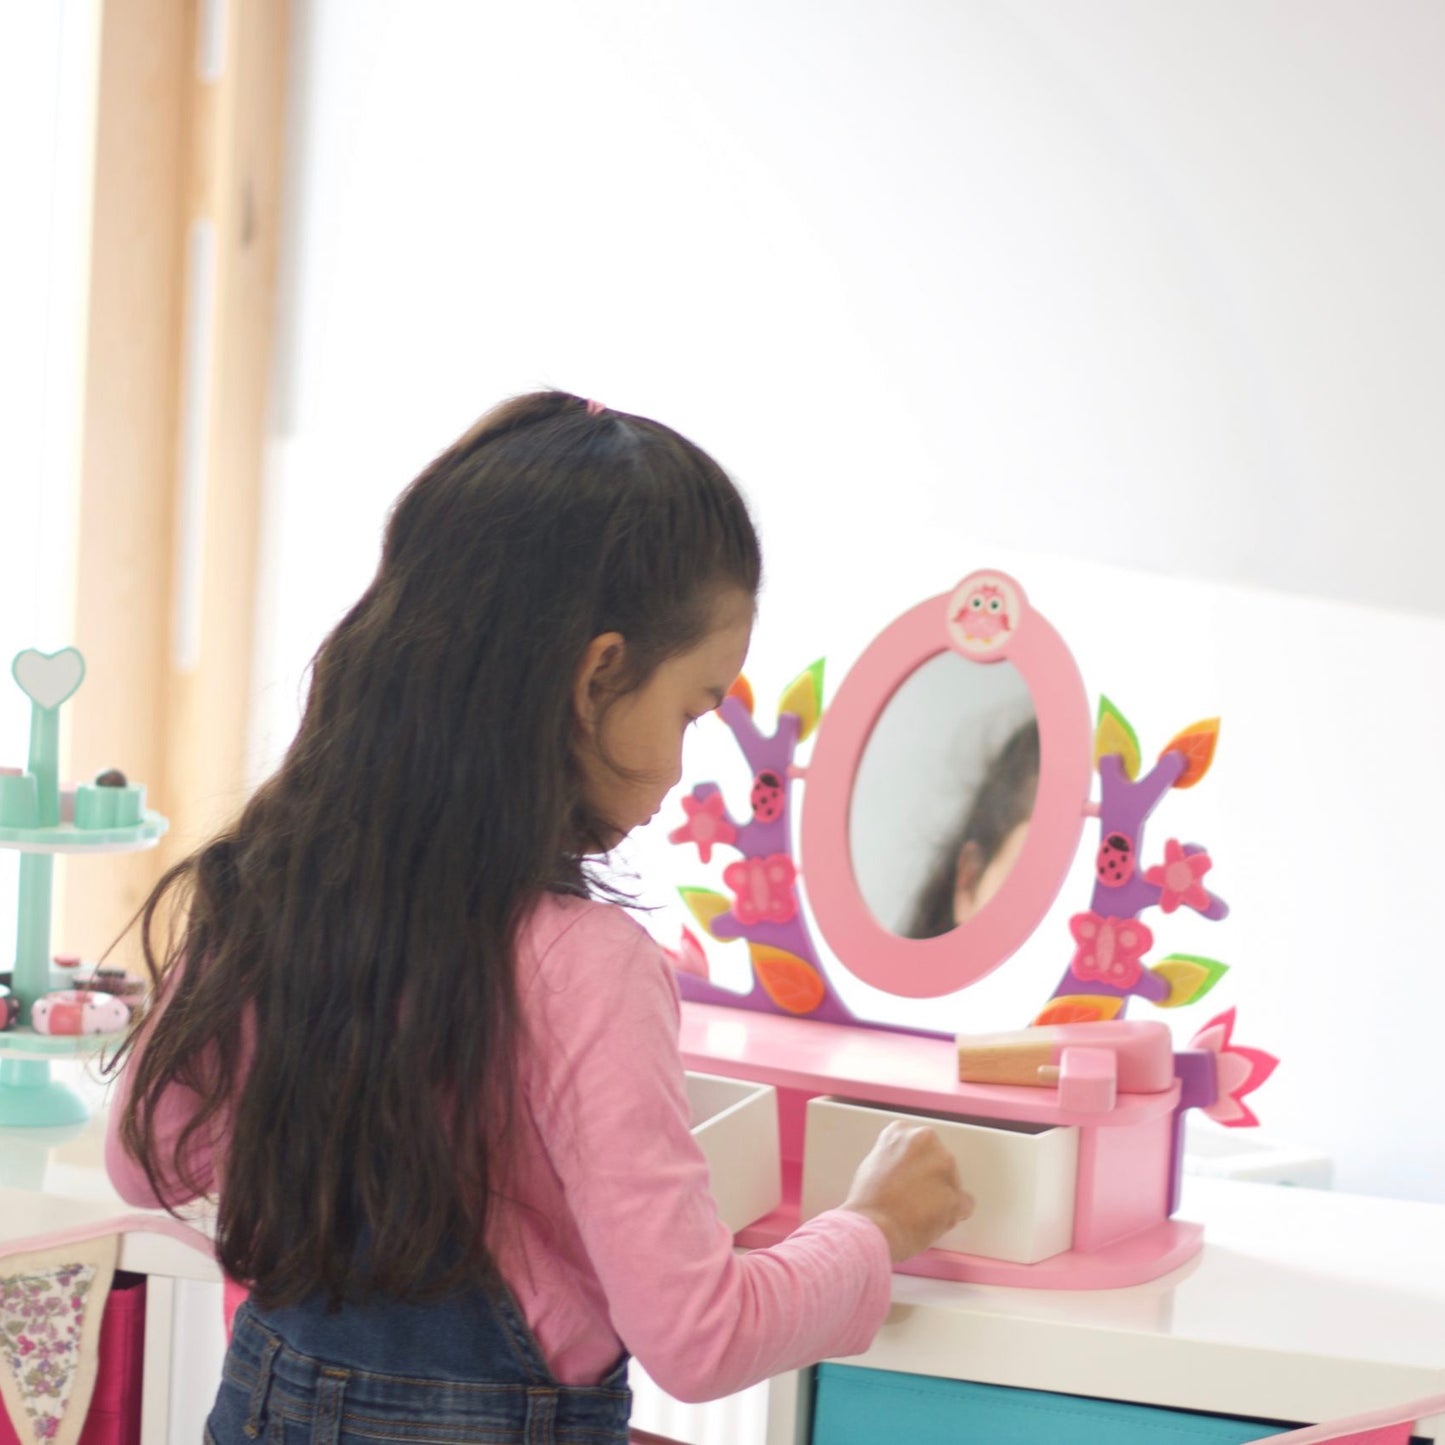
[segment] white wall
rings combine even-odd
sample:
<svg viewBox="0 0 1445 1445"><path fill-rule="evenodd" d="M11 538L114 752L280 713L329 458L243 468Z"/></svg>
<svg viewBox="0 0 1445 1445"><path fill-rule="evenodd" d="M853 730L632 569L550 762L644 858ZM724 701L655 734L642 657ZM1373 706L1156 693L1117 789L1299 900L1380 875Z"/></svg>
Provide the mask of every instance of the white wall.
<svg viewBox="0 0 1445 1445"><path fill-rule="evenodd" d="M1445 10L1428 0L1238 2L1129 0L659 3L558 0L509 7L318 0L297 7L299 58L256 760L263 771L289 737L304 658L371 572L385 505L422 463L498 396L546 381L665 419L713 449L748 490L765 536L769 577L750 670L765 700L821 652L835 684L874 630L977 565L1011 566L1078 653L1090 689L1110 692L1156 748L1181 724L1220 711L1226 720L1215 776L1156 815L1210 845L1234 916L1219 926L1161 920L1160 943L1231 960L1218 1000L1240 1004L1242 1037L1279 1049L1287 1063L1258 1101L1272 1133L1333 1151L1343 1187L1445 1199L1430 1012L1444 786L1428 755L1445 654L1445 572L1436 566L1445 446L1444 250ZM1068 931L1055 915L1022 956L956 1005L981 1026L1026 1018L1063 968ZM1059 906L1084 906L1080 879Z"/></svg>

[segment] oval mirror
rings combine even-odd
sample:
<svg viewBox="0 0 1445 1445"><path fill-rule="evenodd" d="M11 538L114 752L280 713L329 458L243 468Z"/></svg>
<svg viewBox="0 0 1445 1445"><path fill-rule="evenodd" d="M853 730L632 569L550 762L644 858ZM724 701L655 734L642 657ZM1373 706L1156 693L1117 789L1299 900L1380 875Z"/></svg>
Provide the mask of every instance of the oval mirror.
<svg viewBox="0 0 1445 1445"><path fill-rule="evenodd" d="M819 929L841 963L865 982L898 996L933 997L965 987L998 967L1032 932L1055 898L1081 837L1090 785L1092 728L1083 682L1063 640L1005 573L972 573L952 592L921 603L883 630L851 669L826 711L807 771L802 821L803 886Z"/></svg>

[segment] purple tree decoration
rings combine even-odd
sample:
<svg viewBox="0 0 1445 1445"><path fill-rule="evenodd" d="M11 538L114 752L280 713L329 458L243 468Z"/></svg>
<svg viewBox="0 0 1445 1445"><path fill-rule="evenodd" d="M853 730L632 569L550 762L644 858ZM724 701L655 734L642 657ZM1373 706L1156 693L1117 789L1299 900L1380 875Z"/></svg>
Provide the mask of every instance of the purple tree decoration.
<svg viewBox="0 0 1445 1445"><path fill-rule="evenodd" d="M1069 967L1036 1023L1074 1022L1121 1017L1131 996L1140 996L1160 1007L1178 1007L1201 999L1228 969L1215 959L1176 953L1149 967L1143 961L1154 941L1151 929L1138 919L1145 909L1157 907L1167 914L1185 906L1214 921L1227 916L1227 904L1203 884L1213 862L1204 846L1168 839L1161 863L1143 867L1144 824L1166 791L1195 785L1210 768L1219 729L1218 718L1195 724L1173 737L1151 770L1140 778L1140 749L1134 730L1108 698L1101 698L1093 752L1102 787L1098 810L1100 838L1090 910L1069 920L1076 948Z"/></svg>
<svg viewBox="0 0 1445 1445"><path fill-rule="evenodd" d="M722 875L732 897L705 888L683 887L679 893L702 929L719 942L742 938L748 944L753 986L742 995L708 982L706 957L699 941L685 929L680 947L670 952L684 999L848 1023L857 1022L828 982L800 908L791 837L791 812L796 748L813 732L822 713L823 661L818 660L783 691L774 733L765 735L754 722L751 689L742 678L717 710L753 772L749 816L743 821L729 813L717 782L700 783L683 802L685 821L668 836L674 844L695 844L702 862L710 863L713 847L727 847L740 855Z"/></svg>
<svg viewBox="0 0 1445 1445"><path fill-rule="evenodd" d="M1212 764L1219 728L1218 718L1197 723L1177 734L1164 748L1152 769L1140 778L1140 748L1133 728L1107 697L1101 697L1094 743L1095 764L1100 777L1099 844L1090 910L1069 920L1076 948L1068 970L1035 1024L1105 1020L1122 1016L1130 996L1140 996L1160 1007L1178 1007L1200 1000L1228 970L1222 962L1196 955L1172 954L1150 967L1143 962L1154 936L1138 915L1152 906L1167 914L1185 906L1216 922L1227 915L1227 905L1202 882L1213 862L1203 846L1168 839L1161 863L1142 868L1145 823L1166 792L1198 783ZM1177 1209L1182 1168L1184 1116L1196 1107L1216 1121L1232 1127L1255 1125L1259 1121L1243 1100L1268 1078L1279 1061L1271 1054L1233 1043L1234 1009L1214 1018L1173 1058L1181 1093L1174 1112L1169 1213Z"/></svg>

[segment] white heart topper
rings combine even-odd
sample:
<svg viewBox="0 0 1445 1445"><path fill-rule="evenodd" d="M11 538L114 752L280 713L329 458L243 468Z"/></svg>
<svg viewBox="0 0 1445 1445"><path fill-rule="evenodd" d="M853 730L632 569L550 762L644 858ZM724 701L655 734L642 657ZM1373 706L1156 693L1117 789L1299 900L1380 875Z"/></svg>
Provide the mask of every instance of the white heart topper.
<svg viewBox="0 0 1445 1445"><path fill-rule="evenodd" d="M68 699L82 683L85 670L82 654L72 647L48 655L32 649L21 652L14 659L12 672L22 691L39 707L52 710Z"/></svg>

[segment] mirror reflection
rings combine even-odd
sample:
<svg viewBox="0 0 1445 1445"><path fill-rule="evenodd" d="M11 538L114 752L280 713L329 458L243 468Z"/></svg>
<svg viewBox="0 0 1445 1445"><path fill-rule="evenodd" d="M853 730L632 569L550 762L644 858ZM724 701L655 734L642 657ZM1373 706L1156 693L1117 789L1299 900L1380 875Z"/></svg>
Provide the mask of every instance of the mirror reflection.
<svg viewBox="0 0 1445 1445"><path fill-rule="evenodd" d="M978 663L945 651L919 667L889 700L868 739L850 800L850 850L856 881L865 902L883 928L901 937L928 938L948 932L981 910L995 894L1023 851L1035 800L1039 768L1039 734L1034 707L1023 677L1010 662Z"/></svg>

